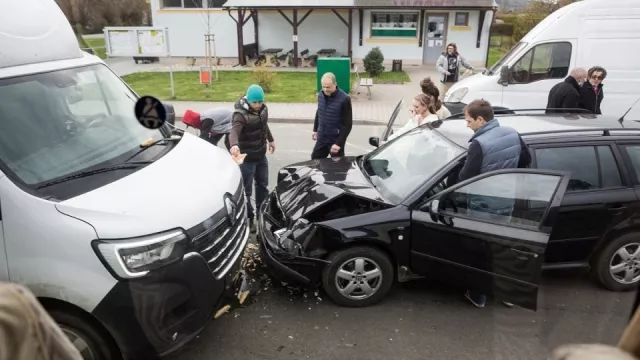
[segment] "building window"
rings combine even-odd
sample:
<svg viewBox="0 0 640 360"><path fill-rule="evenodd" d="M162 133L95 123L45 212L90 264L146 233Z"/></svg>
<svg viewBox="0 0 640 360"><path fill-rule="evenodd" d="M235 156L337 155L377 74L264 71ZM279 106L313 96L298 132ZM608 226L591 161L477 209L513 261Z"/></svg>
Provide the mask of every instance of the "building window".
<svg viewBox="0 0 640 360"><path fill-rule="evenodd" d="M417 37L417 33L419 13L417 12L373 12L371 15L371 37L397 37L404 38Z"/></svg>
<svg viewBox="0 0 640 360"><path fill-rule="evenodd" d="M208 6L211 7L221 7L226 0L221 1L215 0L205 0L207 1L199 0L162 0L163 8L203 8L203 3L213 4L222 3L217 6Z"/></svg>
<svg viewBox="0 0 640 360"><path fill-rule="evenodd" d="M455 15L455 20L454 25L457 26L469 26L469 13L467 12L456 12Z"/></svg>

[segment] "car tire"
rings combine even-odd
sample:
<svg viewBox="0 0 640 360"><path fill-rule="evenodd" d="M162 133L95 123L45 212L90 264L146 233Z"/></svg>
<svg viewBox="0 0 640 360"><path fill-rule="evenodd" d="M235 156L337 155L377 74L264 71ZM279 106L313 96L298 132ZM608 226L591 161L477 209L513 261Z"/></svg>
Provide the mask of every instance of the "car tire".
<svg viewBox="0 0 640 360"><path fill-rule="evenodd" d="M335 252L329 256L330 265L323 270L322 281L323 288L329 297L337 304L348 307L364 307L372 305L383 299L391 288L394 278L393 266L388 256L379 250L369 247L354 247ZM368 287L364 288L365 282ZM370 277L367 280L367 273ZM338 275L339 270L341 275Z"/></svg>
<svg viewBox="0 0 640 360"><path fill-rule="evenodd" d="M635 250L640 249L640 235L631 233L619 237L612 241L604 248L600 252L596 260L595 267L595 271L598 281L606 288L612 291L629 291L637 289L640 281L640 252L635 256L625 261L620 255L624 250L632 254ZM633 282L626 282L622 277L629 271L634 271ZM620 272L616 273L611 270L612 266L622 266Z"/></svg>
<svg viewBox="0 0 640 360"><path fill-rule="evenodd" d="M55 310L49 310L49 314L76 347L81 354L84 360L110 360L121 359L120 353L110 339L106 338L102 331L99 330L82 316L77 315L76 313L54 309Z"/></svg>

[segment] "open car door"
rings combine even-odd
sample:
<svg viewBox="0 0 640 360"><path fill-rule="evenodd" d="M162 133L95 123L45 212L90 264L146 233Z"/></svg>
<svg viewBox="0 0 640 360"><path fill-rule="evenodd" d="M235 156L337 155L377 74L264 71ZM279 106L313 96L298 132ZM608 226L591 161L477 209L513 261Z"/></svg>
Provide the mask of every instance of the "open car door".
<svg viewBox="0 0 640 360"><path fill-rule="evenodd" d="M450 187L433 196L412 210L411 238L411 267L414 272L441 280L449 284L482 293L536 311L538 287L547 243L569 180L571 175L563 172L533 169L504 169L483 174Z"/></svg>
<svg viewBox="0 0 640 360"><path fill-rule="evenodd" d="M369 142L372 146L378 147L381 142L387 141L389 136L393 133L393 126L402 108L405 99L400 99L396 106L391 114L389 121L383 132L380 137L370 137Z"/></svg>

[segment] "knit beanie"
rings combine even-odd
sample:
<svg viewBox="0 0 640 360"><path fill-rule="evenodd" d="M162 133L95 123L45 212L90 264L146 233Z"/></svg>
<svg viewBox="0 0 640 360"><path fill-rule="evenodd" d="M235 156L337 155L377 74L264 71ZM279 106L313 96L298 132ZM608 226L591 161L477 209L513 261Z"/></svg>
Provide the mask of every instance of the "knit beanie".
<svg viewBox="0 0 640 360"><path fill-rule="evenodd" d="M253 85L249 86L246 96L247 102L251 103L258 102L264 102L264 92L262 88L258 85Z"/></svg>

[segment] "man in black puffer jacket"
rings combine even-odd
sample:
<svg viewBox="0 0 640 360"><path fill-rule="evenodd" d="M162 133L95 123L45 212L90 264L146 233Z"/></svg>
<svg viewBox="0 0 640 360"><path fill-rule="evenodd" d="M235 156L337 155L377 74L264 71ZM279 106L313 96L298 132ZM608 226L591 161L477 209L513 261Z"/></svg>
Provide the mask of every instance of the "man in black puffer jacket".
<svg viewBox="0 0 640 360"><path fill-rule="evenodd" d="M268 162L266 157L267 145L272 154L275 150L275 143L268 125L268 110L264 102L264 91L259 85L251 85L248 89L246 95L242 97L236 102L229 141L231 146L230 151L232 155L236 156L242 153L247 155L240 167L242 173L247 204L247 212L252 232L255 232L254 221L254 209L250 201L252 196L254 179L256 188L256 208L259 208L268 195Z"/></svg>
<svg viewBox="0 0 640 360"><path fill-rule="evenodd" d="M570 74L564 81L553 86L549 93L546 114L559 113L572 113L577 112L574 110L557 110L560 109L579 109L580 88L586 79L587 75L587 71L582 68L575 68L570 73Z"/></svg>

